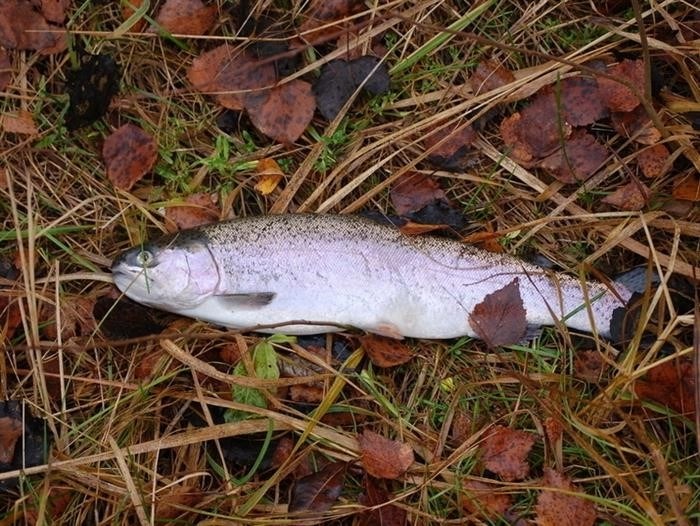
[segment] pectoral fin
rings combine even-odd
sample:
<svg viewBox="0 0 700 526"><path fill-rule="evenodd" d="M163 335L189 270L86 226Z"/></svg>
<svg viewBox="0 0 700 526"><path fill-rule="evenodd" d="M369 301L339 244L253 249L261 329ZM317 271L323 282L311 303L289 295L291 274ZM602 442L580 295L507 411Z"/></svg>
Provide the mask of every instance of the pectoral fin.
<svg viewBox="0 0 700 526"><path fill-rule="evenodd" d="M276 294L272 292L257 292L253 293L247 293L223 295L218 296L219 300L225 307L233 309L252 309L261 308L271 303Z"/></svg>

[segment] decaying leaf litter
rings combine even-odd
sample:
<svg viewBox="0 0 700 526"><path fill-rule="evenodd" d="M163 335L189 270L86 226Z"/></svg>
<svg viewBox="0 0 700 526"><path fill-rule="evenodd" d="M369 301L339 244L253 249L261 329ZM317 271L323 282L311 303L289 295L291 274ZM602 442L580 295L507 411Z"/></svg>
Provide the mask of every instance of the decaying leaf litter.
<svg viewBox="0 0 700 526"><path fill-rule="evenodd" d="M694 290L678 278L698 272L698 244L697 59L698 11L674 1L635 13L635 3L607 2L592 16L590 4L522 6L511 2L484 2L466 11L453 2L403 3L372 7L356 2L321 2L304 5L179 1L137 3L125 14L117 5L10 0L0 10L0 52L2 188L5 213L2 254L3 391L27 411L2 418L1 454L16 466L21 459L16 430L39 419L50 467L40 453L2 501L7 521L72 523L89 518L117 522L236 520L239 524L285 517L318 522L417 524L443 520L572 523L692 524L697 518L697 373L693 361L700 343L692 333ZM661 274L661 286L643 295L639 327L627 344L617 345L552 329L529 344L514 338L495 351L475 342L378 341L353 335L294 341L231 333L130 305L94 278L120 249L162 232L233 216L286 211L365 212L397 217L408 234L433 229L523 256L543 255L559 267L606 277L642 264ZM388 477L365 458L411 451L412 461ZM481 310L508 316L508 303L492 302ZM386 447L367 449L365 436ZM373 363L361 361L365 346Z"/></svg>

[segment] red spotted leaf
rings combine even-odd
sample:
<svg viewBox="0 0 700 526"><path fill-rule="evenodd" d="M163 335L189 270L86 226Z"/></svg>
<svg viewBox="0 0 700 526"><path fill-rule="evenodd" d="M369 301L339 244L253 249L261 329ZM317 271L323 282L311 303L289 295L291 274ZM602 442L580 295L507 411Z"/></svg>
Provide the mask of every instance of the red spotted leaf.
<svg viewBox="0 0 700 526"><path fill-rule="evenodd" d="M390 198L396 212L400 215L406 215L419 210L432 202L445 198L445 194L436 179L428 175L417 172L408 172L401 177L392 187L390 193Z"/></svg>
<svg viewBox="0 0 700 526"><path fill-rule="evenodd" d="M540 161L539 166L545 170L558 180L568 184L588 179L599 169L607 157L608 153L606 147L598 142L593 136L585 132L577 130L564 144L560 149Z"/></svg>
<svg viewBox="0 0 700 526"><path fill-rule="evenodd" d="M414 461L413 449L407 444L389 439L366 429L358 438L361 452L361 462L366 472L370 475L377 478L395 479L404 474Z"/></svg>
<svg viewBox="0 0 700 526"><path fill-rule="evenodd" d="M604 118L608 116L609 112L607 108L602 102L597 83L593 78L577 76L565 79L560 85L553 88L556 97L560 97L560 102L566 121L573 126L585 126Z"/></svg>
<svg viewBox="0 0 700 526"><path fill-rule="evenodd" d="M696 173L692 173L683 178L673 189L672 195L676 199L696 202L700 201L700 176Z"/></svg>
<svg viewBox="0 0 700 526"><path fill-rule="evenodd" d="M510 481L521 480L527 477L529 472L529 465L527 461L527 457L535 442L535 436L531 433L498 425L493 427L485 438L481 446L483 464L486 469L500 476L503 481Z"/></svg>
<svg viewBox="0 0 700 526"><path fill-rule="evenodd" d="M640 104L640 100L633 90L625 84L619 81L622 80L634 87L638 93L644 94L644 64L642 60L632 60L624 59L623 61L608 68L606 72L609 77L598 77L597 81L601 98L604 104L613 112L628 112L634 110Z"/></svg>
<svg viewBox="0 0 700 526"><path fill-rule="evenodd" d="M475 95L494 90L511 83L515 81L513 73L499 62L493 59L488 59L479 63L476 68L472 73L469 79L469 83Z"/></svg>
<svg viewBox="0 0 700 526"><path fill-rule="evenodd" d="M519 278L515 278L509 284L491 294L487 294L482 302L476 305L469 315L469 324L479 338L485 341L487 345L491 348L518 343L525 336L527 325L526 312L520 292Z"/></svg>
<svg viewBox="0 0 700 526"><path fill-rule="evenodd" d="M366 476L364 480L364 492L359 499L359 503L370 508L364 511L360 514L359 521L359 526L402 526L406 524L407 516L407 511L389 502L394 496L385 489L378 480Z"/></svg>
<svg viewBox="0 0 700 526"><path fill-rule="evenodd" d="M500 491L498 485L477 481L467 481L462 484L463 491L460 499L462 507L472 514L476 514L486 518L496 519L506 513L512 505L513 500L510 494Z"/></svg>
<svg viewBox="0 0 700 526"><path fill-rule="evenodd" d="M155 19L158 24L170 33L192 35L204 35L212 28L216 20L217 12L216 5L207 6L200 0L167 0L161 7Z"/></svg>
<svg viewBox="0 0 700 526"><path fill-rule="evenodd" d="M301 478L296 481L293 488L289 508L289 512L307 511L319 513L329 510L341 494L344 484L344 480L348 465L342 462L335 462L327 465L319 471L310 475Z"/></svg>
<svg viewBox="0 0 700 526"><path fill-rule="evenodd" d="M312 119L316 105L311 85L303 80L296 79L273 88L267 92L256 97L246 97L246 108L252 122L256 128L269 137L283 144L292 144L300 137Z"/></svg>
<svg viewBox="0 0 700 526"><path fill-rule="evenodd" d="M207 193L197 193L186 197L181 205L173 206L166 209L166 218L172 223L168 225L168 230L173 231L187 229L215 222L219 219L219 210L214 201L211 194Z"/></svg>
<svg viewBox="0 0 700 526"><path fill-rule="evenodd" d="M128 191L155 166L158 154L157 145L153 137L137 126L129 123L122 126L105 139L102 151L107 170L107 175L109 179L117 188Z"/></svg>
<svg viewBox="0 0 700 526"><path fill-rule="evenodd" d="M580 491L567 476L545 467L544 471L543 484L553 489L542 490L539 495L535 509L536 513L536 523L540 526L591 526L595 525L597 515L593 501L571 494Z"/></svg>
<svg viewBox="0 0 700 526"><path fill-rule="evenodd" d="M32 6L31 2L27 0L1 0L0 5L0 45L10 49L39 50L48 53L60 51L62 44L65 40L64 35L58 31L59 27L48 24L44 16Z"/></svg>
<svg viewBox="0 0 700 526"><path fill-rule="evenodd" d="M362 345L373 364L379 367L393 367L410 361L415 355L407 345L399 340L376 335L367 335L360 339Z"/></svg>
<svg viewBox="0 0 700 526"><path fill-rule="evenodd" d="M655 178L664 175L670 167L669 162L670 153L664 144L657 144L641 150L637 158L637 162L643 174L648 178Z"/></svg>
<svg viewBox="0 0 700 526"><path fill-rule="evenodd" d="M643 183L637 180L633 180L616 189L613 193L602 199L602 202L622 210L631 211L637 211L643 209L647 204L651 195L651 190Z"/></svg>

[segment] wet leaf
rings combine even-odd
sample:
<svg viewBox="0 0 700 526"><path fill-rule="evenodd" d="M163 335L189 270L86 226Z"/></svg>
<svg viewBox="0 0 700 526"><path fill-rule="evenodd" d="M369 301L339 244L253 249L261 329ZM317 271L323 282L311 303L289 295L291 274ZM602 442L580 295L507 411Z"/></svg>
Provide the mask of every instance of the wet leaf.
<svg viewBox="0 0 700 526"><path fill-rule="evenodd" d="M505 514L512 505L512 498L509 494L498 491L499 487L494 484L470 480L463 483L463 489L460 500L462 507L471 513L494 519Z"/></svg>
<svg viewBox="0 0 700 526"><path fill-rule="evenodd" d="M153 137L137 126L127 123L119 128L105 139L102 152L107 170L107 176L114 186L125 191L129 190L155 166L158 154L157 145Z"/></svg>
<svg viewBox="0 0 700 526"><path fill-rule="evenodd" d="M598 85L595 79L579 76L568 78L562 81L560 86L554 86L553 90L560 103L563 110L566 121L573 126L585 126L604 118L609 115L608 108L603 104L599 91Z"/></svg>
<svg viewBox="0 0 700 526"><path fill-rule="evenodd" d="M264 158L257 163L256 171L259 176L259 180L254 187L256 191L263 195L268 195L275 190L283 178L284 174L278 163L273 158Z"/></svg>
<svg viewBox="0 0 700 526"><path fill-rule="evenodd" d="M615 79L622 79L630 83L635 87L640 94L644 94L644 64L642 60L634 60L624 59L623 61L607 68L607 74L614 78L600 77L596 79L599 89L601 99L606 106L613 112L628 112L634 110L640 103L639 99L630 88Z"/></svg>
<svg viewBox="0 0 700 526"><path fill-rule="evenodd" d="M499 62L493 59L488 59L479 63L469 79L469 83L475 95L494 90L511 83L515 81L513 73Z"/></svg>
<svg viewBox="0 0 700 526"><path fill-rule="evenodd" d="M370 475L377 478L395 479L404 474L414 461L413 449L407 444L386 438L370 430L366 430L358 437L361 453L360 460L366 472Z"/></svg>
<svg viewBox="0 0 700 526"><path fill-rule="evenodd" d="M432 202L417 211L409 213L405 216L408 220L425 225L440 225L444 230L444 227L449 227L457 232L465 227L466 221L461 211L454 208L451 202L446 199L440 199ZM408 224L403 226L408 227Z"/></svg>
<svg viewBox="0 0 700 526"><path fill-rule="evenodd" d="M300 137L312 119L316 106L316 102L312 92L311 85L303 80L296 79L275 87L263 94L254 97L249 95L246 99L245 105L252 123L259 130L267 136L283 144L292 144Z"/></svg>
<svg viewBox="0 0 700 526"><path fill-rule="evenodd" d="M8 53L4 49L0 48L0 91L5 90L12 80L13 76L13 71L11 62Z"/></svg>
<svg viewBox="0 0 700 526"><path fill-rule="evenodd" d="M439 129L427 136L424 141L424 148L429 152L428 159L437 166L446 170L459 171L465 170L469 164L469 154L471 151L471 145L477 136L471 125L452 123Z"/></svg>
<svg viewBox="0 0 700 526"><path fill-rule="evenodd" d="M38 465L46 462L46 453L50 448L50 443L46 442L50 439L50 435L45 428L45 422L38 418L33 417L30 412L29 404L16 400L5 400L0 403L0 473ZM17 482L17 478L0 480L0 490L6 491L15 486Z"/></svg>
<svg viewBox="0 0 700 526"><path fill-rule="evenodd" d="M39 133L31 113L25 110L20 110L17 112L7 113L0 116L0 127L4 132L22 135L33 136Z"/></svg>
<svg viewBox="0 0 700 526"><path fill-rule="evenodd" d="M572 484L569 478L549 468L544 469L543 485L550 486L554 490L542 490L538 498L536 506L536 523L540 526L592 526L596 520L596 513L594 503L584 498L568 494L570 492L580 492L579 488Z"/></svg>
<svg viewBox="0 0 700 526"><path fill-rule="evenodd" d="M56 31L59 27L48 24L42 13L35 10L29 0L3 0L0 4L0 45L10 49L35 50L44 50L44 52L60 52L61 42L65 40L64 35Z"/></svg>
<svg viewBox="0 0 700 526"><path fill-rule="evenodd" d="M437 180L428 175L417 172L408 172L401 177L392 187L390 191L390 198L396 212L400 215L405 215L419 210L436 200L445 199L445 194Z"/></svg>
<svg viewBox="0 0 700 526"><path fill-rule="evenodd" d="M302 40L313 45L325 42L330 39L339 38L350 26L351 22L342 20L351 15L360 11L363 6L362 2L355 0L314 0L307 11L302 16L302 22L299 30Z"/></svg>
<svg viewBox="0 0 700 526"><path fill-rule="evenodd" d="M408 346L401 341L393 338L389 338L376 335L367 335L360 338L361 343L372 363L377 366L384 368L397 366L410 361L415 355Z"/></svg>
<svg viewBox="0 0 700 526"><path fill-rule="evenodd" d="M41 0L41 10L46 20L58 24L63 23L65 19L67 10L70 5L71 0Z"/></svg>
<svg viewBox="0 0 700 526"><path fill-rule="evenodd" d="M373 95L384 93L389 90L390 80L386 63L380 63L380 59L370 56L363 56L350 61L340 59L332 60L323 66L319 77L314 83L313 89L320 114L328 120L333 120L359 86L363 84L363 90Z"/></svg>
<svg viewBox="0 0 700 526"><path fill-rule="evenodd" d="M0 463L8 464L11 463L15 453L15 447L18 440L23 435L23 426L21 420L15 418L11 416L0 416Z"/></svg>
<svg viewBox="0 0 700 526"><path fill-rule="evenodd" d="M167 207L165 213L166 219L171 222L176 228L167 228L171 231L182 230L216 222L219 218L220 212L214 201L216 194L212 195L208 193L197 193L186 197L182 205Z"/></svg>
<svg viewBox="0 0 700 526"><path fill-rule="evenodd" d="M647 204L651 195L651 190L643 183L637 180L633 180L619 187L611 194L602 199L601 202L608 204L622 210L631 211L637 211L643 209Z"/></svg>
<svg viewBox="0 0 700 526"><path fill-rule="evenodd" d="M653 145L660 141L662 137L660 131L654 126L652 121L642 105L629 112L616 112L611 115L611 122L615 130L623 137L633 139L635 142L646 145Z"/></svg>
<svg viewBox="0 0 700 526"><path fill-rule="evenodd" d="M294 485L289 505L289 512L308 511L320 513L329 510L341 494L344 484L344 480L347 469L347 464L342 462L335 462L327 465L320 471L297 480Z"/></svg>
<svg viewBox="0 0 700 526"><path fill-rule="evenodd" d="M106 54L94 55L83 53L79 56L81 63L79 69L68 71L66 84L70 102L66 118L66 125L69 130L75 130L91 124L103 116L108 110L111 100L119 91L120 68L114 59Z"/></svg>
<svg viewBox="0 0 700 526"><path fill-rule="evenodd" d="M526 313L520 293L519 278L515 278L509 284L491 294L487 294L481 303L477 304L469 315L469 324L480 339L484 340L490 348L518 343L525 335L527 327Z"/></svg>
<svg viewBox="0 0 700 526"><path fill-rule="evenodd" d="M395 497L381 485L381 482L371 477L365 476L364 481L364 492L359 499L360 504L374 509L368 509L361 512L358 522L360 526L402 526L406 524L407 516L407 512L403 509L393 504L386 504Z"/></svg>
<svg viewBox="0 0 700 526"><path fill-rule="evenodd" d="M187 73L188 80L199 92L213 95L218 104L226 108L234 110L241 110L245 108L245 100L248 95L259 96L262 89L274 86L276 79L275 69L273 63L261 61L245 51L235 49L226 43L202 54L194 60Z"/></svg>
<svg viewBox="0 0 700 526"><path fill-rule="evenodd" d="M143 306L125 297L118 299L114 297L105 296L97 299L93 311L93 315L98 324L101 331L106 338L116 340L140 337L160 333L167 325L156 318L156 311Z"/></svg>
<svg viewBox="0 0 700 526"><path fill-rule="evenodd" d="M527 461L527 457L535 442L535 436L531 433L502 426L496 425L490 431L481 445L482 461L485 468L501 477L505 481L521 480L527 477L529 472L529 465Z"/></svg>
<svg viewBox="0 0 700 526"><path fill-rule="evenodd" d="M607 148L601 144L591 135L583 131L577 130L564 144L563 148L551 154L540 161L539 166L545 170L558 180L568 184L588 179L600 168L608 155Z"/></svg>
<svg viewBox="0 0 700 526"><path fill-rule="evenodd" d="M635 381L634 389L635 393L640 399L647 400L666 406L681 414L692 415L696 411L694 394L696 387L696 382L693 369L693 364L691 360L673 360L653 367L642 380Z"/></svg>
<svg viewBox="0 0 700 526"><path fill-rule="evenodd" d="M575 352L573 370L575 377L590 383L596 383L600 381L604 372L606 365L600 352L591 350L584 350Z"/></svg>
<svg viewBox="0 0 700 526"><path fill-rule="evenodd" d="M657 144L640 151L636 159L639 166L642 172L646 177L651 178L659 177L665 174L671 165L667 162L670 156L670 153L664 144Z"/></svg>
<svg viewBox="0 0 700 526"><path fill-rule="evenodd" d="M680 200L685 200L695 202L700 201L700 176L696 173L692 173L680 180L680 183L675 186L672 193L673 197Z"/></svg>
<svg viewBox="0 0 700 526"><path fill-rule="evenodd" d="M193 35L204 35L212 28L216 20L217 14L217 9L216 5L207 6L200 0L167 0L161 7L155 19L160 26L167 31L174 34Z"/></svg>

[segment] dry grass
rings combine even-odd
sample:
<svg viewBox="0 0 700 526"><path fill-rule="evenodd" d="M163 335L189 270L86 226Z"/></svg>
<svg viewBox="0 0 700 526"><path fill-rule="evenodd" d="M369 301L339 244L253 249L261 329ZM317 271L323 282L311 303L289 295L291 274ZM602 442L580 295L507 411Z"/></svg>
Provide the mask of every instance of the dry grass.
<svg viewBox="0 0 700 526"><path fill-rule="evenodd" d="M334 146L307 133L290 149L269 142L250 129L226 137L232 151L227 163L200 162L215 157L217 107L187 87L186 66L210 42L182 37L184 49L153 35L116 31L122 22L115 2L84 1L70 26L89 51L110 52L123 67L122 90L105 120L69 135L61 125L66 100L60 95L69 56L42 57L29 52L11 54L26 76L0 102L1 111L26 109L34 114L41 134L32 140L0 132L4 183L0 185L4 212L1 258L18 260L23 272L11 291L21 309L21 325L0 359L0 383L4 397L25 400L32 413L45 419L51 442L50 463L25 470L16 493L2 496L3 524L150 524L154 523L261 524L358 524L362 476L351 470L339 501L319 519L287 514L291 474L306 459L358 460L357 432L367 428L412 445L417 463L393 487L397 505L408 511L410 524L498 524L498 520L463 510L459 497L466 482L487 477L479 463L479 444L493 423L529 430L539 436L531 457L531 478L498 486L514 498L513 516L532 520L543 466L565 470L596 505L602 524L692 524L700 519L699 423L657 405L641 412L633 387L657 363L693 354L692 313L678 310L670 301L670 273L692 276L700 265L698 207L677 218L666 206L674 181L700 168L699 139L675 97L698 100L698 10L689 3L664 1L638 11L648 38L640 39L634 9L611 19L593 14L589 2L522 2L495 0L465 30L445 30L465 14L464 1L394 1L366 9L373 16L360 43L386 32L393 83L391 95L357 105L331 122L313 121L319 135L336 138ZM660 290L647 298L648 312L642 323L655 338L641 342L641 334L625 349L552 331L534 345L490 353L477 342L412 342L417 358L399 369L355 371L362 353L353 354L346 369L334 366L318 374L327 396L312 417L284 399L271 396L268 409L243 407L230 400L230 385L241 382L218 357L227 344L250 349L260 337L215 330L200 323L179 323L167 329L168 337L112 342L88 326L76 337L67 329L51 336L47 324L70 325L81 299L96 300L110 291L102 273L119 250L164 229L161 211L194 190L217 192L226 217L282 211L347 212L370 210L391 211L387 188L409 170L435 174L472 223L465 234L490 229L511 233L508 250L541 252L573 272L587 265L608 274L645 262L663 275ZM673 85L659 100L664 140L675 159L675 168L650 184L657 198L643 213L610 212L599 205L600 196L615 189L631 169L634 152L620 137L610 139L616 154L597 177L576 192L507 159L495 122L487 124L474 148L472 169L465 173L434 172L420 140L442 123L474 121L492 109L509 112L532 93L593 59L621 55L652 58ZM135 122L156 137L162 153L158 168L131 193L117 191L107 182L99 153L104 135L124 122ZM296 452L280 467L259 473L228 465L223 457L229 437L269 433L294 437ZM514 83L476 98L466 83L471 67L483 57L493 57L517 72ZM243 163L272 156L290 166L284 187L266 198L253 191L254 175ZM608 365L599 381L587 382L574 377L576 347L598 350ZM257 2L252 10L273 16L282 31L302 8L301 3ZM544 441L544 422L554 418L564 426L562 443ZM237 423L219 423L226 408L244 409L260 417ZM461 443L450 440L452 421L466 416L470 437ZM222 23L216 35L230 35L234 3L220 2ZM672 44L679 25L694 22L694 41ZM339 53L312 57L300 74L308 75ZM320 419L332 411L355 417L335 426ZM321 159L331 164L325 172L317 170Z"/></svg>

